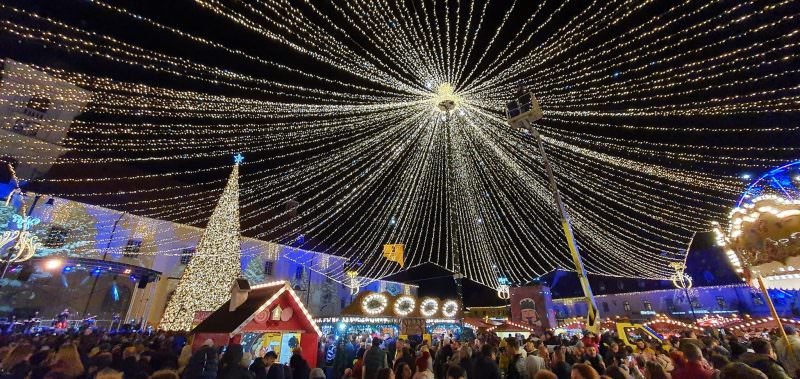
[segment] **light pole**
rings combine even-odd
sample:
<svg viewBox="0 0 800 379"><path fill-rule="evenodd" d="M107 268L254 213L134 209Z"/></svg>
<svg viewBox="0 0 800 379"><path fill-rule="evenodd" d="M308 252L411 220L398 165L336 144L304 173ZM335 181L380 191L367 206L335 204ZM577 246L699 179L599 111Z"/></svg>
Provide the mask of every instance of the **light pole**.
<svg viewBox="0 0 800 379"><path fill-rule="evenodd" d="M692 286L692 277L685 273L686 266L684 262L671 262L670 265L676 272L670 278L675 288L679 289L683 289L695 324L697 323L697 319L690 295L689 290Z"/></svg>
<svg viewBox="0 0 800 379"><path fill-rule="evenodd" d="M562 227L586 300L588 310L587 321L587 329L596 333L599 329L599 314L577 244L574 237L570 218L562 200L554 175L553 171L546 153L540 133L534 126L534 122L542 118L543 114L533 93L521 87L518 92L516 98L507 104L506 114L509 125L514 129L526 131L535 138L548 177L550 188L561 217Z"/></svg>

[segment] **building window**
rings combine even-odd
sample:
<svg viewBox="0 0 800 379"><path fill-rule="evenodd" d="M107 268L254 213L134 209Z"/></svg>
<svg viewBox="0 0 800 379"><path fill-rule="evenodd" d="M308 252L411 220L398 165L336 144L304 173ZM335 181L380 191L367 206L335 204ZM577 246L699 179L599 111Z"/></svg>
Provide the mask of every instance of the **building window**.
<svg viewBox="0 0 800 379"><path fill-rule="evenodd" d="M129 239L123 251L123 256L129 258L135 257L139 254L141 247L142 241L139 239Z"/></svg>
<svg viewBox="0 0 800 379"><path fill-rule="evenodd" d="M623 305L624 311L629 312L631 311L630 303L628 301L624 301Z"/></svg>
<svg viewBox="0 0 800 379"><path fill-rule="evenodd" d="M719 309L724 309L726 306L726 302L724 298L725 297L719 296L716 297L717 305L721 308Z"/></svg>
<svg viewBox="0 0 800 379"><path fill-rule="evenodd" d="M58 226L50 226L47 236L44 242L44 246L48 248L58 248L63 247L66 241L69 231L65 228Z"/></svg>
<svg viewBox="0 0 800 379"><path fill-rule="evenodd" d="M668 297L664 299L665 301L665 305L668 311L670 312L674 312L675 310L674 301L672 297Z"/></svg>
<svg viewBox="0 0 800 379"><path fill-rule="evenodd" d="M651 302L647 301L643 301L644 309L644 310L648 311L652 311L653 309Z"/></svg>
<svg viewBox="0 0 800 379"><path fill-rule="evenodd" d="M298 280L302 280L303 276L303 270L304 272L303 266L299 266L296 268L295 279Z"/></svg>
<svg viewBox="0 0 800 379"><path fill-rule="evenodd" d="M606 314L610 312L608 303L606 302L602 302L603 313L607 313Z"/></svg>
<svg viewBox="0 0 800 379"><path fill-rule="evenodd" d="M263 274L266 276L271 276L273 275L274 267L274 262L272 261L265 261L264 264L264 269Z"/></svg>
<svg viewBox="0 0 800 379"><path fill-rule="evenodd" d="M184 250L183 248L180 258L180 264L187 265L190 261L192 257L195 252L195 248L185 248Z"/></svg>

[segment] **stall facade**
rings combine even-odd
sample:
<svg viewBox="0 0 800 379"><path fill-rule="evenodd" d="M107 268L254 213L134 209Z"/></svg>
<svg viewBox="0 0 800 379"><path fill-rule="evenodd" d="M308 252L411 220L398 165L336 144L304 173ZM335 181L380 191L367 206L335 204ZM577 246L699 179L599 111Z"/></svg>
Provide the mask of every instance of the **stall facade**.
<svg viewBox="0 0 800 379"><path fill-rule="evenodd" d="M322 332L288 282L280 281L253 286L249 291L244 290L220 307L193 329L193 348L197 349L207 338L213 340L218 347L230 343L241 343L244 349L259 357L270 351L275 351L281 363L288 363L294 348L300 347L304 357L311 367L315 366L317 358L317 345Z"/></svg>

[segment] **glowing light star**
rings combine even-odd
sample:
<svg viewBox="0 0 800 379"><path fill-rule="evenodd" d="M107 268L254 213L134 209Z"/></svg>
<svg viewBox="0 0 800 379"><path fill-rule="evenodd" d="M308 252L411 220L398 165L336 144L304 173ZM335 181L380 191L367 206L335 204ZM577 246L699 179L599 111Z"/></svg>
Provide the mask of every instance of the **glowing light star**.
<svg viewBox="0 0 800 379"><path fill-rule="evenodd" d="M240 153L236 153L238 154L234 155L234 161L236 165L241 164L244 160L245 159L243 155Z"/></svg>

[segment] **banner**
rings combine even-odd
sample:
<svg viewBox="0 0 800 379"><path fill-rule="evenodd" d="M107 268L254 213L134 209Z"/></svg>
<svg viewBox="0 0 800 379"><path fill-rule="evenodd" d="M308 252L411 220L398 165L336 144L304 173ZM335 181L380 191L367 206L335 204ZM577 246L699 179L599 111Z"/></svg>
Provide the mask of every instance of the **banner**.
<svg viewBox="0 0 800 379"><path fill-rule="evenodd" d="M385 244L383 250L383 255L387 260L398 263L400 267L404 267L404 258L403 254L404 248L404 244Z"/></svg>

